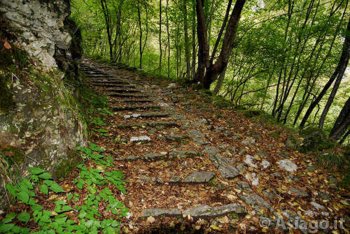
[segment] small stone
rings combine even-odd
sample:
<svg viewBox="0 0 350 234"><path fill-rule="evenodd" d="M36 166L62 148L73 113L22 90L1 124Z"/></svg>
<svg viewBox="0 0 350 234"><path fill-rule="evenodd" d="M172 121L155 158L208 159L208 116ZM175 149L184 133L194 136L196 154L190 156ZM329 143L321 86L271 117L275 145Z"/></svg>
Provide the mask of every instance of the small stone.
<svg viewBox="0 0 350 234"><path fill-rule="evenodd" d="M315 202L313 202L309 203L315 208L318 210L325 210L325 207L324 206L319 204Z"/></svg>
<svg viewBox="0 0 350 234"><path fill-rule="evenodd" d="M261 167L262 165L263 169L267 169L270 165L270 162L266 160L263 160L261 163Z"/></svg>
<svg viewBox="0 0 350 234"><path fill-rule="evenodd" d="M238 181L236 185L236 189L237 188L241 190L251 190L250 185L246 182L242 181Z"/></svg>
<svg viewBox="0 0 350 234"><path fill-rule="evenodd" d="M214 156L220 153L220 150L217 148L213 146L205 146L204 151L202 151L210 156Z"/></svg>
<svg viewBox="0 0 350 234"><path fill-rule="evenodd" d="M215 175L215 173L213 172L193 172L185 178L183 182L188 183L205 183L210 181Z"/></svg>
<svg viewBox="0 0 350 234"><path fill-rule="evenodd" d="M273 188L271 189L265 190L263 191L263 195L270 199L270 201L274 201L278 196L275 190Z"/></svg>
<svg viewBox="0 0 350 234"><path fill-rule="evenodd" d="M255 168L257 168L257 166L254 162L254 157L250 155L246 155L244 162L249 166Z"/></svg>
<svg viewBox="0 0 350 234"><path fill-rule="evenodd" d="M285 160L281 160L277 162L277 163L281 169L285 170L289 172L295 172L298 168L298 166L290 160L288 159L283 159Z"/></svg>
<svg viewBox="0 0 350 234"><path fill-rule="evenodd" d="M167 87L168 89L172 89L177 88L177 84L175 83L170 83Z"/></svg>
<svg viewBox="0 0 350 234"><path fill-rule="evenodd" d="M131 137L130 142L147 142L151 141L151 138L147 136L140 136L138 137Z"/></svg>
<svg viewBox="0 0 350 234"><path fill-rule="evenodd" d="M252 137L249 137L245 138L242 142L243 146L244 145L250 146L255 144L256 142L256 140Z"/></svg>
<svg viewBox="0 0 350 234"><path fill-rule="evenodd" d="M289 189L288 194L301 198L304 198L309 197L309 194L304 190L299 189L294 187L293 187Z"/></svg>
<svg viewBox="0 0 350 234"><path fill-rule="evenodd" d="M147 218L147 223L150 223L151 224L155 222L156 221L154 217L152 216L151 216Z"/></svg>
<svg viewBox="0 0 350 234"><path fill-rule="evenodd" d="M258 195L254 193L250 193L252 194L239 195L240 198L245 202L250 205L255 206L259 209L259 207L264 207L268 209L271 209L271 205L267 202L261 197Z"/></svg>
<svg viewBox="0 0 350 234"><path fill-rule="evenodd" d="M133 113L135 114L128 115L124 115L124 119L137 118L141 116L141 114L139 114Z"/></svg>
<svg viewBox="0 0 350 234"><path fill-rule="evenodd" d="M245 175L245 178L252 183L253 186L255 186L259 185L259 179L256 174L257 173L249 173Z"/></svg>
<svg viewBox="0 0 350 234"><path fill-rule="evenodd" d="M193 139L194 142L199 145L203 145L208 144L208 142L205 137L203 133L197 130L192 130L188 131L188 133L189 137Z"/></svg>

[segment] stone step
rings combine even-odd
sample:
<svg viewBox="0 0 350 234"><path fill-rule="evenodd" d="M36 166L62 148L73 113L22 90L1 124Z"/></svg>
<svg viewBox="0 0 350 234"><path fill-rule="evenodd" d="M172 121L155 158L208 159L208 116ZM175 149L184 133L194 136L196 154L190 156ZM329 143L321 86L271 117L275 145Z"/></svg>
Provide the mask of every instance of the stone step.
<svg viewBox="0 0 350 234"><path fill-rule="evenodd" d="M112 89L115 88L130 89L136 89L136 85L131 84L127 83L113 83L113 85L111 86L106 86L106 90ZM96 82L96 84L99 84L99 82ZM120 81L123 82L125 81ZM107 84L109 85L108 82ZM105 82L104 84L106 84Z"/></svg>
<svg viewBox="0 0 350 234"><path fill-rule="evenodd" d="M114 81L128 81L125 79L117 78L117 77L107 74L105 74L105 77L101 76L97 76L90 80L94 80L95 82L99 82Z"/></svg>
<svg viewBox="0 0 350 234"><path fill-rule="evenodd" d="M117 126L117 127L121 129L134 128L154 127L163 127L161 128L170 127L179 127L179 125L175 122L146 122L142 123L137 123L121 125Z"/></svg>
<svg viewBox="0 0 350 234"><path fill-rule="evenodd" d="M129 93L115 93L108 96L114 97L125 98L147 98L150 96L145 94Z"/></svg>
<svg viewBox="0 0 350 234"><path fill-rule="evenodd" d="M87 77L100 77L111 76L107 74L102 72L96 71L86 71L84 72Z"/></svg>
<svg viewBox="0 0 350 234"><path fill-rule="evenodd" d="M227 179L231 179L235 178L240 175L240 172L238 168L234 167L228 159L221 156L217 154L218 155L212 155L209 157L212 162L217 168L221 174L223 178Z"/></svg>
<svg viewBox="0 0 350 234"><path fill-rule="evenodd" d="M168 208L152 208L143 210L142 215L143 218L151 217L178 217L180 218L189 216L196 219L200 218L205 219L215 218L228 215L234 215L243 217L247 212L245 208L238 203L233 203L225 205L212 207L207 205L201 205L182 211L176 208L166 209Z"/></svg>
<svg viewBox="0 0 350 234"><path fill-rule="evenodd" d="M162 118L169 117L169 113L161 112L149 112L145 113L134 113L130 115L124 115L124 119L139 118Z"/></svg>
<svg viewBox="0 0 350 234"><path fill-rule="evenodd" d="M110 92L126 93L140 93L141 91L136 89L132 89L118 88L114 88L112 89L108 89L105 91Z"/></svg>
<svg viewBox="0 0 350 234"><path fill-rule="evenodd" d="M147 99L126 99L122 100L123 102L128 103L148 103L153 102L153 100ZM159 116L154 116L157 117Z"/></svg>
<svg viewBox="0 0 350 234"><path fill-rule="evenodd" d="M205 183L209 182L215 177L215 173L214 172L204 171L197 171L188 175L184 180L179 181L177 182L188 183ZM176 181L175 183L177 183Z"/></svg>
<svg viewBox="0 0 350 234"><path fill-rule="evenodd" d="M101 83L116 84L114 83L120 84L117 82L128 82L125 80L119 79L112 76L105 75L107 76L95 77L91 77L91 82L96 83Z"/></svg>
<svg viewBox="0 0 350 234"><path fill-rule="evenodd" d="M188 151L174 150L166 154L156 153L152 153L146 154L142 156L131 156L124 158L118 158L114 160L119 161L135 161L139 160L144 161L158 161L168 159L166 160L175 159L181 159L188 158L201 157L202 155L201 153L194 151Z"/></svg>
<svg viewBox="0 0 350 234"><path fill-rule="evenodd" d="M129 84L128 82L124 81L118 81L108 82L110 81L100 82L92 81L92 83L94 86L105 87L113 87L124 86L128 86Z"/></svg>
<svg viewBox="0 0 350 234"><path fill-rule="evenodd" d="M116 107L112 107L112 110L116 112L119 111L123 111L140 110L150 110L148 109L158 110L162 107L154 105L146 105L144 106L124 106Z"/></svg>

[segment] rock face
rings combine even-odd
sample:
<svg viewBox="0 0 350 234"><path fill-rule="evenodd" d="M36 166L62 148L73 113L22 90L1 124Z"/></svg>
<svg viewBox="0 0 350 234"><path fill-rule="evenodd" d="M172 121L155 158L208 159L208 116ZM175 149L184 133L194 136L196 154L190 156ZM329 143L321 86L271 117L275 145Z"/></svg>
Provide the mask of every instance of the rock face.
<svg viewBox="0 0 350 234"><path fill-rule="evenodd" d="M61 175L78 160L76 152L76 146L84 142L85 128L74 93L77 87L77 78L74 71L67 77L67 71L74 67L72 60L80 57L79 47L79 41L71 40L77 36L72 35L73 29L74 23L66 19L70 12L69 1L63 0L32 0L16 1L0 0L0 44L6 41L10 44L11 48L0 47L0 166L0 196L4 197L3 183L14 182L19 178L28 174L28 166L39 166L51 172L56 177ZM0 209L6 205L8 199L0 199Z"/></svg>
<svg viewBox="0 0 350 234"><path fill-rule="evenodd" d="M6 28L15 33L19 47L25 49L29 55L38 59L46 69L58 66L54 57L57 50L66 50L70 49L72 37L69 32L65 27L65 21L70 12L69 0L56 0L52 1L44 0L16 1L0 0L0 10L2 20L6 22Z"/></svg>

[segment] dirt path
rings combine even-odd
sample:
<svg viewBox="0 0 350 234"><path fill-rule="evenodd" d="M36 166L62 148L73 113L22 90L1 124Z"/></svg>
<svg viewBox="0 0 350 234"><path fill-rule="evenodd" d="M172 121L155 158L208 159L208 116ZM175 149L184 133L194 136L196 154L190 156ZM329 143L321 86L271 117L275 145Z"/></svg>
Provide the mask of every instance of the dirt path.
<svg viewBox="0 0 350 234"><path fill-rule="evenodd" d="M232 110L216 108L207 96L168 81L143 77L131 71L91 63L87 61L81 67L97 91L109 96L109 102L114 114L108 121L107 134L103 136L96 136L95 141L115 158L115 168L125 173L127 182L127 192L124 201L130 210L130 218L124 222L123 232L136 233L178 233L207 232L211 233L256 232L271 230L276 226L280 229L293 227L314 229L309 222L317 220L328 220L332 226L328 225L327 230L334 230L335 221L341 229L340 219L348 216L348 193L338 188L336 177L317 169L313 159L286 147L287 134L283 129L254 121Z"/></svg>

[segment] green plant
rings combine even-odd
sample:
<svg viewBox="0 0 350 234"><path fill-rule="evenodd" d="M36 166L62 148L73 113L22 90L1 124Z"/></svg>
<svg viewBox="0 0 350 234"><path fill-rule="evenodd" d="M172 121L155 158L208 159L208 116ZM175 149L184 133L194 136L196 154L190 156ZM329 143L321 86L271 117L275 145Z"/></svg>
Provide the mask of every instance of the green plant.
<svg viewBox="0 0 350 234"><path fill-rule="evenodd" d="M34 167L29 169L30 175L26 178L22 179L18 184L7 184L6 188L11 195L18 201L26 205L27 209L20 213L9 212L0 222L0 233L83 233L118 233L120 226L120 219L127 216L128 210L123 203L118 200L110 188L114 187L119 192L126 193L123 173L119 171L108 170L108 166L112 166L112 159L103 155L104 149L90 142L89 147L79 147L79 151L83 154L82 156L95 162L97 166L96 168L89 168L82 164L77 167L80 171L79 176L74 182L75 186L81 193L66 192L62 187L53 180L51 174L40 168ZM54 209L45 209L44 205L40 204L39 196L57 197L53 201L54 205ZM108 217L101 215L98 209L100 205L104 206L106 211L110 214ZM36 228L32 230L26 227L29 223ZM75 205L81 200L84 202L79 205ZM69 213L74 214L75 220ZM60 196L51 196L56 194Z"/></svg>

